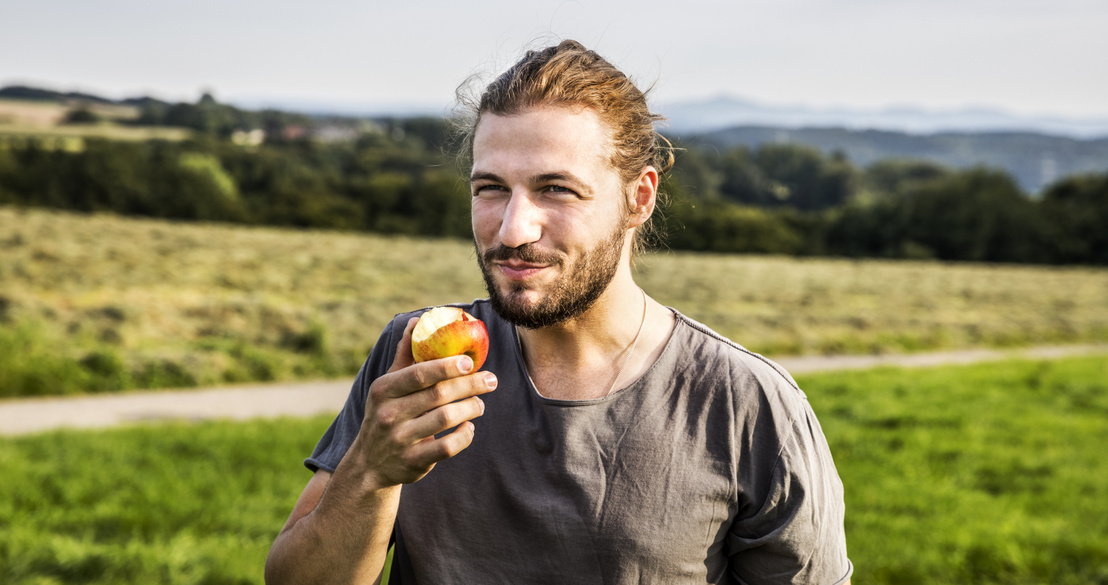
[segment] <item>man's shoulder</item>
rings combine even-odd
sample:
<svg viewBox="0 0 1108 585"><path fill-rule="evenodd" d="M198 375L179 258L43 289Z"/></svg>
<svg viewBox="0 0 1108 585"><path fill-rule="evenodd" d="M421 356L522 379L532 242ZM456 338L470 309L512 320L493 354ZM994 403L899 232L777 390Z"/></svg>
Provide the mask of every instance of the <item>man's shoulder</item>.
<svg viewBox="0 0 1108 585"><path fill-rule="evenodd" d="M752 351L715 331L706 325L691 318L674 309L677 323L674 333L676 343L680 344L679 359L684 367L697 368L722 374L724 369L733 378L748 379L752 378L762 386L789 388L803 397L803 393L791 375L780 365L768 358Z"/></svg>
<svg viewBox="0 0 1108 585"><path fill-rule="evenodd" d="M708 411L723 413L723 420L733 425L735 430L759 446L759 453L775 458L782 452L789 440L803 430L813 416L805 394L786 370L771 360L747 349L699 322L677 312L676 346L670 356L673 378L679 381L681 391L697 397L696 403Z"/></svg>

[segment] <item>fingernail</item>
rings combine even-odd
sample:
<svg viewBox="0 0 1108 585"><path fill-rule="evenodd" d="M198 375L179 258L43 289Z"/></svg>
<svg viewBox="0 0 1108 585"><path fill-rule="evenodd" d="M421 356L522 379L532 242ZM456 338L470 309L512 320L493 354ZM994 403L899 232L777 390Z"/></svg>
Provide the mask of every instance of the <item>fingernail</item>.
<svg viewBox="0 0 1108 585"><path fill-rule="evenodd" d="M480 413L483 414L485 410L485 403L479 398L477 398L479 406Z"/></svg>
<svg viewBox="0 0 1108 585"><path fill-rule="evenodd" d="M466 356L462 356L458 363L459 370L463 373L468 373L472 370L474 365L473 361L470 357Z"/></svg>
<svg viewBox="0 0 1108 585"><path fill-rule="evenodd" d="M487 386L491 389L496 389L498 382L497 378L494 373L489 372L485 372L485 381Z"/></svg>

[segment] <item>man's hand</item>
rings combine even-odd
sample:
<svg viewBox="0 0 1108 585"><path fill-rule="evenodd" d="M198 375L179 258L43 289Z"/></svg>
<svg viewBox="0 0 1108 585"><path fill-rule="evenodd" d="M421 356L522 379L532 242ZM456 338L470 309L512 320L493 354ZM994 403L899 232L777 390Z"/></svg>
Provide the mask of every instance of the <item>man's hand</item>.
<svg viewBox="0 0 1108 585"><path fill-rule="evenodd" d="M483 413L484 405L478 396L493 390L497 384L496 376L489 372L471 373L474 364L469 357L459 356L415 364L411 351L411 333L417 319L408 322L390 370L370 385L361 431L333 474L318 469L301 495L269 554L266 567L266 583L378 583L398 510L401 483L413 483L428 473L440 461L457 454L471 444L475 427L470 421Z"/></svg>
<svg viewBox="0 0 1108 585"><path fill-rule="evenodd" d="M471 420L483 414L485 403L477 396L494 390L497 385L496 376L490 372L471 373L474 362L467 356L450 357L416 364L412 358L411 334L417 320L413 318L409 322L397 347L396 356L389 371L369 387L365 416L359 438L365 447L367 477L378 489L417 481L429 472L437 462L456 455L472 443L475 428ZM455 429L439 438L434 436L450 429Z"/></svg>

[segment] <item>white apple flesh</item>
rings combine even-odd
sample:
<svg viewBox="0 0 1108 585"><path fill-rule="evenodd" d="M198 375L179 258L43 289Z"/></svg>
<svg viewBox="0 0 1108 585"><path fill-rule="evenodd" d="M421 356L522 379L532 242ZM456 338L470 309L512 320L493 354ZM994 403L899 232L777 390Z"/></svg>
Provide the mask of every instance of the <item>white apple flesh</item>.
<svg viewBox="0 0 1108 585"><path fill-rule="evenodd" d="M483 364L488 354L489 340L486 325L468 313L457 307L436 307L426 312L421 316L412 333L412 350L414 361L419 362L467 354L474 362L473 371L477 371Z"/></svg>

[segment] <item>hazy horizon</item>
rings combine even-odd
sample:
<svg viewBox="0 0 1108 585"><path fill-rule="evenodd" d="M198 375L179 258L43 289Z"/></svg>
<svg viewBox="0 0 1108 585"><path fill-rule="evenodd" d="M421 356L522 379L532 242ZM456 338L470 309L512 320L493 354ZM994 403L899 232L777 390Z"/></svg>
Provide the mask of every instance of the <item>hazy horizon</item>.
<svg viewBox="0 0 1108 585"><path fill-rule="evenodd" d="M650 0L589 6L580 1L530 6L501 0L481 0L463 6L438 0L414 6L373 6L345 0L306 5L281 0L183 4L115 0L93 3L59 0L51 4L27 3L7 5L0 23L0 85L26 84L64 91L82 91L116 99L146 94L170 101L194 101L205 90L228 103L306 103L447 108L458 84L474 73L498 73L526 48L573 37L598 51L645 86L654 85L653 100L658 106L728 95L763 104L872 111L900 107L939 111L987 108L1022 116L1108 119L1108 77L1101 73L1108 50L1108 3L1091 0L937 0L929 1L826 0L746 1L720 6L700 0L674 5Z"/></svg>

